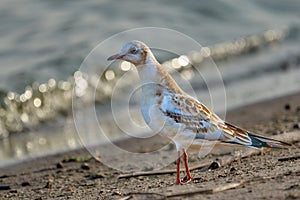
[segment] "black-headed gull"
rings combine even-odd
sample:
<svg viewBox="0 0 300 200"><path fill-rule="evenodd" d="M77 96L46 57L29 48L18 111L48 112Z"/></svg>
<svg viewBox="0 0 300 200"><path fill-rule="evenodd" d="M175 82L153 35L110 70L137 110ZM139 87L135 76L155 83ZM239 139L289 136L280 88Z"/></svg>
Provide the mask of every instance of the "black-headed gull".
<svg viewBox="0 0 300 200"><path fill-rule="evenodd" d="M248 131L228 123L223 120L196 99L187 94L181 89L170 75L159 63L156 59L148 46L139 41L133 41L124 45L119 53L108 58L108 60L115 60L117 59L127 61L135 65L139 74L140 79L142 83L142 92L141 109L143 117L150 128L156 131L159 130L161 134L172 139L176 145L178 153L178 157L176 161L177 167L177 184L185 184L193 180L188 166L188 157L185 148L187 148L191 141L196 141L197 139L226 142L244 145L250 147L256 148L269 147L283 147L289 144L283 142L254 134ZM180 157L182 151L183 159L186 171L186 176L182 181L180 178Z"/></svg>

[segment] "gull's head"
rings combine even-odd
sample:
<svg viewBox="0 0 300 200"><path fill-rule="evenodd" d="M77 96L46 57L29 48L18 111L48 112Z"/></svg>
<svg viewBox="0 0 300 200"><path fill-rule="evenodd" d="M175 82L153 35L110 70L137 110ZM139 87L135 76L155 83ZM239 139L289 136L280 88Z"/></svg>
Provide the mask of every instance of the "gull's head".
<svg viewBox="0 0 300 200"><path fill-rule="evenodd" d="M117 59L127 61L137 66L140 65L145 64L147 55L150 50L149 49L145 44L139 41L133 41L124 45L120 52L117 54L111 56L106 60L115 60Z"/></svg>

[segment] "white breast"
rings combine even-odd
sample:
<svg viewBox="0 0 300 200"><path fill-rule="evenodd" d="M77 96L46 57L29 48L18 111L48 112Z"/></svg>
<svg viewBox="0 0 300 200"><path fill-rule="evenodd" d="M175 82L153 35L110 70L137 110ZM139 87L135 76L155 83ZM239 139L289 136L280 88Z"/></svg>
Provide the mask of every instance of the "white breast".
<svg viewBox="0 0 300 200"><path fill-rule="evenodd" d="M142 91L141 111L145 121L148 125L154 132L159 133L172 139L175 135L183 130L184 126L175 122L174 120L168 117L162 112L162 108L163 104L167 105L168 98L159 96L156 95L158 87L160 89L162 88L157 85L156 86L150 85L148 86L144 86L142 89L143 93Z"/></svg>

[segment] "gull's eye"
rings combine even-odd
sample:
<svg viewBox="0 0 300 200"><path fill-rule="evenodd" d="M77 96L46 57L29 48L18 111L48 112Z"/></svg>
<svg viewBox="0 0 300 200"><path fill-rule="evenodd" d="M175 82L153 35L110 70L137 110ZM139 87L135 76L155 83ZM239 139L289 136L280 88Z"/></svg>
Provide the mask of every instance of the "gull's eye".
<svg viewBox="0 0 300 200"><path fill-rule="evenodd" d="M134 47L130 49L130 53L132 54L136 54L138 51L138 49Z"/></svg>

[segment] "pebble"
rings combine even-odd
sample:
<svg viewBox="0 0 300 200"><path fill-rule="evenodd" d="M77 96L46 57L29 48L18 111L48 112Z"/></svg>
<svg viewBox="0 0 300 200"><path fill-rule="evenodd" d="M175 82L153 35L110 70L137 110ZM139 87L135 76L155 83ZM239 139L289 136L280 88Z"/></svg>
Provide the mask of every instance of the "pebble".
<svg viewBox="0 0 300 200"><path fill-rule="evenodd" d="M236 171L236 168L235 167L231 167L230 170L230 172Z"/></svg>
<svg viewBox="0 0 300 200"><path fill-rule="evenodd" d="M60 162L56 164L56 168L60 169L63 168L64 168L64 166L62 162Z"/></svg>
<svg viewBox="0 0 300 200"><path fill-rule="evenodd" d="M88 180L93 180L102 178L106 177L102 174L98 174L94 173L96 174L92 174L85 176Z"/></svg>
<svg viewBox="0 0 300 200"><path fill-rule="evenodd" d="M119 191L114 191L113 194L116 195L120 195L123 194Z"/></svg>
<svg viewBox="0 0 300 200"><path fill-rule="evenodd" d="M286 190L299 189L300 189L300 184L294 184L296 185L291 185L291 186L285 189Z"/></svg>
<svg viewBox="0 0 300 200"><path fill-rule="evenodd" d="M23 182L21 184L22 187L28 186L32 185L27 181Z"/></svg>
<svg viewBox="0 0 300 200"><path fill-rule="evenodd" d="M0 191L3 190L10 190L12 188L8 185L0 185Z"/></svg>
<svg viewBox="0 0 300 200"><path fill-rule="evenodd" d="M295 129L299 129L300 128L300 124L299 123L295 123L297 124L294 124L293 128Z"/></svg>
<svg viewBox="0 0 300 200"><path fill-rule="evenodd" d="M288 104L286 104L284 108L286 109L284 110L290 110L291 108L292 107Z"/></svg>
<svg viewBox="0 0 300 200"><path fill-rule="evenodd" d="M45 186L45 188L49 188L48 189L52 188L52 182L48 181Z"/></svg>
<svg viewBox="0 0 300 200"><path fill-rule="evenodd" d="M217 161L212 162L211 164L208 168L209 170L213 170L219 168L221 166L219 162Z"/></svg>
<svg viewBox="0 0 300 200"><path fill-rule="evenodd" d="M65 189L65 190L71 192L69 191L73 191L72 186L71 188L70 186Z"/></svg>
<svg viewBox="0 0 300 200"><path fill-rule="evenodd" d="M84 163L81 165L81 169L88 170L90 169L90 167L88 163Z"/></svg>

